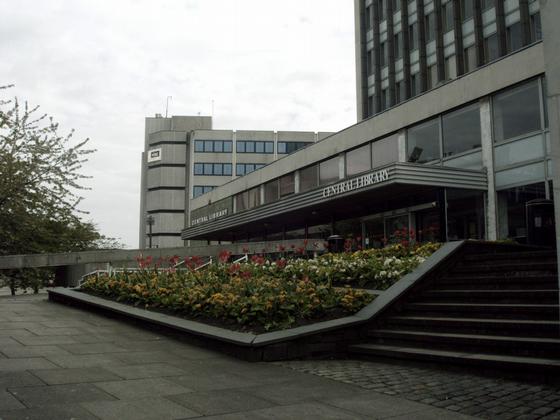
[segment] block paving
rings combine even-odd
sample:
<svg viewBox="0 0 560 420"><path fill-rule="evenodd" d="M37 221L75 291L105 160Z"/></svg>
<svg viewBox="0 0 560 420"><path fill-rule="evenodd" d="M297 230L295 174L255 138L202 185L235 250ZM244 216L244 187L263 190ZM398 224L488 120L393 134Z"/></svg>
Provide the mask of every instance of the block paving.
<svg viewBox="0 0 560 420"><path fill-rule="evenodd" d="M352 360L320 360L318 361L290 361L276 363L303 373L308 373L388 395L395 396L441 408L458 413L489 419L560 419L560 382L547 385L549 379L538 381L534 379L521 380L501 377L500 373L485 374L468 372L464 369L447 369L436 366L429 366L408 362Z"/></svg>

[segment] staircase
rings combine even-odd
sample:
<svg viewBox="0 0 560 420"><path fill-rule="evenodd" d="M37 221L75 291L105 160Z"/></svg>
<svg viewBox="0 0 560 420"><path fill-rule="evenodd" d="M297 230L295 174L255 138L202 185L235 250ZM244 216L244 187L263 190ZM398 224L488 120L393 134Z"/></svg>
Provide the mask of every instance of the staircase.
<svg viewBox="0 0 560 420"><path fill-rule="evenodd" d="M489 252L471 247L466 249L436 275L421 281L420 285L397 301L366 328L364 343L349 346L349 352L354 355L373 357L381 356L398 358L417 359L451 363L484 365L490 367L541 370L560 372L560 342L559 297L556 258L556 251L519 250L505 253L502 248Z"/></svg>

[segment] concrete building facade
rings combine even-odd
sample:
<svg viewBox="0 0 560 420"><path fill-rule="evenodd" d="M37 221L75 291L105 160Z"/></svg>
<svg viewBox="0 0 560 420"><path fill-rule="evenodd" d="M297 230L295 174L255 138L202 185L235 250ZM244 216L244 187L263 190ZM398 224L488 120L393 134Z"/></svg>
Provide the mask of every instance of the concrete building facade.
<svg viewBox="0 0 560 420"><path fill-rule="evenodd" d="M210 192L204 200L192 199L190 222L182 232L183 239L244 241L299 237L321 241L332 233L357 238L362 246L378 246L399 232L421 239L453 240L466 238L527 240L526 204L533 199L553 199L555 156L558 143L558 106L555 102L558 79L558 36L553 23L560 19L559 8L549 1L491 0L355 0L358 123L252 173ZM552 229L553 219L539 221Z"/></svg>
<svg viewBox="0 0 560 420"><path fill-rule="evenodd" d="M204 199L211 190L232 180L250 173L269 164L279 157L287 155L307 146L325 137L331 133L283 131L212 130L212 117L204 116L175 116L168 118L157 115L146 119L145 124L145 150L142 155L142 172L139 241L139 248L157 247L176 247L184 244L180 237L181 231L189 222L190 201L194 198Z"/></svg>

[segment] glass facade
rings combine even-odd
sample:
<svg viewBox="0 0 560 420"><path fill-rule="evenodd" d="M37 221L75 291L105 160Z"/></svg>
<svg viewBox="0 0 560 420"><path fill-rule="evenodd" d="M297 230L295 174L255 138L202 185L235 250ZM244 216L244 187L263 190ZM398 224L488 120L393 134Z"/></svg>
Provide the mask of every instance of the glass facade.
<svg viewBox="0 0 560 420"><path fill-rule="evenodd" d="M300 180L299 189L300 192L305 192L315 188L318 186L318 165L311 165L299 171L299 182Z"/></svg>
<svg viewBox="0 0 560 420"><path fill-rule="evenodd" d="M371 156L370 143L366 144L366 145L353 150L346 153L346 176L352 176L366 171L371 169L372 165L371 160Z"/></svg>
<svg viewBox="0 0 560 420"><path fill-rule="evenodd" d="M440 148L439 119L433 119L431 120L416 126L412 127L407 130L407 145L408 161L414 163L424 163L441 158L440 157Z"/></svg>
<svg viewBox="0 0 560 420"><path fill-rule="evenodd" d="M319 181L320 185L328 184L339 180L339 157L337 156L319 164Z"/></svg>
<svg viewBox="0 0 560 420"><path fill-rule="evenodd" d="M481 146L481 135L480 112L478 104L473 104L447 114L443 115L442 120L443 148L443 156L446 157L459 153L477 148Z"/></svg>

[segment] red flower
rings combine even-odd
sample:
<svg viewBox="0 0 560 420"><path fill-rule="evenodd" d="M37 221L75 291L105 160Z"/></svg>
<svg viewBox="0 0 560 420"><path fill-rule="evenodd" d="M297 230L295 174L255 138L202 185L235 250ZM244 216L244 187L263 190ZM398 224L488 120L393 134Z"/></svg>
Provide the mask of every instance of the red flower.
<svg viewBox="0 0 560 420"><path fill-rule="evenodd" d="M241 277L244 279L249 279L251 276L251 272L249 271L245 271L241 272Z"/></svg>
<svg viewBox="0 0 560 420"><path fill-rule="evenodd" d="M242 266L238 263L234 263L236 264L231 264L228 268L228 273L233 275L234 274L238 273L241 267Z"/></svg>
<svg viewBox="0 0 560 420"><path fill-rule="evenodd" d="M287 263L285 259L281 259L276 262L278 263L276 263L279 268L282 269L287 265Z"/></svg>
<svg viewBox="0 0 560 420"><path fill-rule="evenodd" d="M223 263L227 263L232 253L226 250L223 250L219 253L218 258L219 262Z"/></svg>

